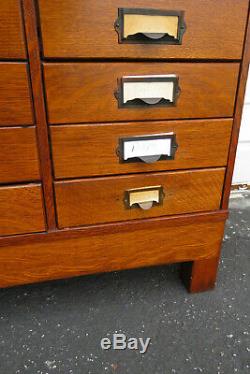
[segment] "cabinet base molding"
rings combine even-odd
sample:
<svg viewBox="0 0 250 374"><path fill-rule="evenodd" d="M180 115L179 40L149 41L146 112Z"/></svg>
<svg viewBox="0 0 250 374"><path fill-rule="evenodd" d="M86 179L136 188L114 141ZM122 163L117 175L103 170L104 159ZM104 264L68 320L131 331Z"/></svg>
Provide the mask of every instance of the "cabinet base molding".
<svg viewBox="0 0 250 374"><path fill-rule="evenodd" d="M92 226L71 230L61 230L49 233L42 233L31 235L21 235L0 240L0 287L7 287L83 275L174 263L192 263L190 271L190 264L185 266L182 274L186 273L186 283L190 292L203 291L212 287L215 281L216 271L221 243L223 237L225 221L228 215L228 211L220 211L200 214L194 214L171 217L156 218L111 224Z"/></svg>

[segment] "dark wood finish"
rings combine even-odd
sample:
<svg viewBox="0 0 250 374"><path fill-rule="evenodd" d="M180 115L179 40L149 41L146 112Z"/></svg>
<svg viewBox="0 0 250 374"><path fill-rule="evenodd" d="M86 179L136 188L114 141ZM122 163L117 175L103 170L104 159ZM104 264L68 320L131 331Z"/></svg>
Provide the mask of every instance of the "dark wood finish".
<svg viewBox="0 0 250 374"><path fill-rule="evenodd" d="M224 178L224 168L216 169L150 174L114 177L94 178L79 180L56 182L55 185L58 219L59 228L107 222L154 217L219 209ZM139 208L135 208L129 209L125 207L124 200L125 191L131 189L159 185L164 187L165 198L162 205L153 206L150 210L143 210Z"/></svg>
<svg viewBox="0 0 250 374"><path fill-rule="evenodd" d="M249 68L250 60L250 15L247 28L244 53L241 67L239 83L237 96L236 103L236 108L234 116L234 122L231 140L230 150L226 175L224 189L222 204L222 208L227 208L228 206L231 188L233 174L237 148L243 108L245 91Z"/></svg>
<svg viewBox="0 0 250 374"><path fill-rule="evenodd" d="M96 0L87 1L79 0L39 0L44 53L46 57L53 57L76 58L80 57L113 58L165 58L226 59L237 59L241 58L248 4L248 0L160 0L153 1L149 0L124 0L120 2L113 0L108 1ZM166 10L181 10L185 12L185 21L187 25L187 29L184 35L182 45L167 45L119 44L117 34L114 28L114 23L117 18L119 7L136 8L150 8Z"/></svg>
<svg viewBox="0 0 250 374"><path fill-rule="evenodd" d="M8 183L39 180L40 178L37 150L36 137L35 128L26 127L28 128L0 128L0 183Z"/></svg>
<svg viewBox="0 0 250 374"><path fill-rule="evenodd" d="M20 0L1 0L0 5L0 59L26 59L26 54L25 45L21 11Z"/></svg>
<svg viewBox="0 0 250 374"><path fill-rule="evenodd" d="M231 135L232 119L222 119L220 120L180 121L162 122L126 123L114 124L51 126L52 151L54 163L55 177L59 179L87 176L155 171L198 168L207 167L226 166L227 162L229 145ZM120 163L117 153L119 138L144 135L167 133L174 132L176 136L178 147L174 160L165 160L156 162L152 164L148 164L140 162L134 163Z"/></svg>
<svg viewBox="0 0 250 374"><path fill-rule="evenodd" d="M0 187L0 236L17 234L43 231L45 230L43 209L42 196L42 192L40 184L33 184L29 185L23 185L7 187Z"/></svg>
<svg viewBox="0 0 250 374"><path fill-rule="evenodd" d="M24 244L15 244L0 249L0 287L7 287L22 284L69 277L79 275L149 266L177 262L206 259L217 255L224 229L224 221L216 222L197 222L193 218L184 224L180 221L171 228L164 227L164 220L158 220L152 225L145 220L142 224L145 228L133 231L128 225L123 225L125 230L120 231L114 227L114 231L104 235L101 231L92 235L82 235L75 238L50 240L50 234L46 235L46 239Z"/></svg>
<svg viewBox="0 0 250 374"><path fill-rule="evenodd" d="M36 13L33 0L23 0L23 10L26 34L27 41L27 45L30 67L31 82L33 91L34 107L37 126L37 132L42 179L44 195L47 226L48 230L54 230L56 227L54 200L52 177L52 168L50 154L50 150L46 117L46 113L44 101L42 75L40 57L40 49L37 31Z"/></svg>
<svg viewBox="0 0 250 374"><path fill-rule="evenodd" d="M0 126L25 125L29 125L33 123L33 115L32 111L30 87L29 86L27 70L27 64L23 63L14 63L0 62Z"/></svg>
<svg viewBox="0 0 250 374"><path fill-rule="evenodd" d="M46 63L44 67L48 107L49 122L53 124L58 123L67 123L139 120L187 118L231 117L233 114L239 67L239 63L119 63ZM117 88L117 79L123 76L136 75L158 75L161 74L178 74L180 81L181 93L175 107L151 107L119 108L114 93Z"/></svg>

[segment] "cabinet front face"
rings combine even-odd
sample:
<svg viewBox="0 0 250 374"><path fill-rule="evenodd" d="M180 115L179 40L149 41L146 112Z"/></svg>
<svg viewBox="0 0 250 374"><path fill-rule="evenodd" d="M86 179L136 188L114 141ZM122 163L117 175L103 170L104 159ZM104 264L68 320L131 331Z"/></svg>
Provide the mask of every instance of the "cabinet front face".
<svg viewBox="0 0 250 374"><path fill-rule="evenodd" d="M238 63L142 63L45 63L44 70L49 122L52 124L90 122L129 121L142 120L157 120L162 119L230 117L233 115L239 68Z"/></svg>
<svg viewBox="0 0 250 374"><path fill-rule="evenodd" d="M9 246L0 250L0 287L5 287L54 279L67 278L80 275L134 268L186 261L200 260L217 256L224 228L224 222L220 221L212 222L206 219L202 222L188 222L169 226L163 219L152 222L145 222L146 226L132 230L131 226L125 228L117 228L106 234L102 231L89 235L85 231L74 238L64 238L52 239L47 234L42 240L23 244Z"/></svg>
<svg viewBox="0 0 250 374"><path fill-rule="evenodd" d="M10 286L86 274L179 262L185 263L188 287L191 292L203 291L214 288L225 221L228 215L228 201L239 127L247 66L249 61L250 31L248 21L250 0L0 0L0 275L0 287Z"/></svg>
<svg viewBox="0 0 250 374"><path fill-rule="evenodd" d="M44 213L43 211L42 192L41 185L37 184L32 184L28 185L23 185L4 187L0 187L0 236L20 234L45 231Z"/></svg>
<svg viewBox="0 0 250 374"><path fill-rule="evenodd" d="M224 167L218 169L214 169L153 174L123 176L56 182L55 187L59 228L83 225L145 218L205 211L220 209L220 203L225 171Z"/></svg>
<svg viewBox="0 0 250 374"><path fill-rule="evenodd" d="M107 1L97 0L88 1L78 0L38 0L39 7L44 56L54 58L58 57L69 58L89 57L104 58L162 58L226 59L241 59L248 5L248 0L187 0L157 0L153 1L147 0L125 0L121 2L114 0Z"/></svg>
<svg viewBox="0 0 250 374"><path fill-rule="evenodd" d="M136 123L137 122L115 124L61 125L50 127L52 146L52 154L56 179L115 174L122 174L144 172L210 167L226 166L232 126L232 119L223 119L219 120L208 120L152 122Z"/></svg>
<svg viewBox="0 0 250 374"><path fill-rule="evenodd" d="M2 63L0 65L0 126L5 126L28 125L33 124L33 117L32 100L28 75L28 65L24 63Z"/></svg>
<svg viewBox="0 0 250 374"><path fill-rule="evenodd" d="M40 179L39 165L37 147L35 127L19 128L8 127L10 128L0 128L0 183L7 183L31 181Z"/></svg>
<svg viewBox="0 0 250 374"><path fill-rule="evenodd" d="M23 25L21 11L21 4L20 0L1 0L0 5L0 58L9 59L26 59L26 52L25 47Z"/></svg>

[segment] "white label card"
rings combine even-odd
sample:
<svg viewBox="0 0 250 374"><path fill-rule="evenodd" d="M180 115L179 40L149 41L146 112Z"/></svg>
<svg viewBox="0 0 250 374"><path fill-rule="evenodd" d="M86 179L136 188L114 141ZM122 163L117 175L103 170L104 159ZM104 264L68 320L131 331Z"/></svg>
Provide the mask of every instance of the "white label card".
<svg viewBox="0 0 250 374"><path fill-rule="evenodd" d="M138 99L145 99L149 98L164 99L168 100L173 103L174 95L174 83L170 81L154 82L155 81L149 82L130 82L124 82L123 91L123 99L124 103L125 103L131 100Z"/></svg>
<svg viewBox="0 0 250 374"><path fill-rule="evenodd" d="M129 140L124 142L123 156L124 160L129 160L127 159L138 157L153 156L162 155L167 156L171 156L171 151L172 139L170 138L157 138L159 139L137 140Z"/></svg>

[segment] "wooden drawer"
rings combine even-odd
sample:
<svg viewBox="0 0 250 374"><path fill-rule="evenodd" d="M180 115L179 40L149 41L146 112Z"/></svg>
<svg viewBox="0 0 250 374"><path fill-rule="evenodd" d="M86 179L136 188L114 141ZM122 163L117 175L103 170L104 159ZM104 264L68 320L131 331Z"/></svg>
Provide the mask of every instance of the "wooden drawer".
<svg viewBox="0 0 250 374"><path fill-rule="evenodd" d="M219 209L224 178L225 168L215 169L151 174L114 177L94 178L83 180L79 180L56 182L55 186L58 218L59 228L107 222L111 222L178 214L214 210ZM162 204L154 206L148 210L143 210L138 207L127 208L125 205L126 191L150 186L162 186L165 195Z"/></svg>
<svg viewBox="0 0 250 374"><path fill-rule="evenodd" d="M45 230L45 227L43 211L42 194L41 185L37 184L33 184L31 185L23 185L7 187L0 187L0 236L34 232L40 232Z"/></svg>
<svg viewBox="0 0 250 374"><path fill-rule="evenodd" d="M31 96L28 78L27 68L27 64L23 63L0 63L0 125L10 126L15 125L28 125L33 123L32 105L31 100Z"/></svg>
<svg viewBox="0 0 250 374"><path fill-rule="evenodd" d="M232 119L222 119L220 120L204 120L136 123L123 123L115 124L51 126L52 151L53 155L55 176L57 179L99 175L133 173L154 171L199 168L223 166L227 164L228 153L232 124ZM168 133L175 133L178 148L173 159L163 159L153 163L146 163L137 158L131 162L121 162L117 150L119 147L119 140L141 136Z"/></svg>
<svg viewBox="0 0 250 374"><path fill-rule="evenodd" d="M44 65L49 121L53 124L68 123L139 120L150 120L189 118L231 117L233 113L239 68L239 63L54 63L48 63ZM179 84L181 92L175 106L158 106L143 104L143 106L119 107L115 94L118 87L118 79L127 76L157 76L162 74L167 75L175 74L179 79Z"/></svg>
<svg viewBox="0 0 250 374"><path fill-rule="evenodd" d="M28 127L26 128L0 128L0 183L7 183L27 181L37 180L40 179L39 167L37 149L35 128Z"/></svg>
<svg viewBox="0 0 250 374"><path fill-rule="evenodd" d="M157 0L153 2L149 0L124 0L120 2L113 0L108 1L94 0L90 1L76 0L39 0L40 15L44 55L47 57L80 58L78 57L115 58L162 58L229 59L241 59L248 5L248 0L171 0ZM114 24L118 16L118 7L129 8L152 8L167 11L184 11L184 18L186 25L186 30L181 45L151 44L119 44L118 35L114 28Z"/></svg>
<svg viewBox="0 0 250 374"><path fill-rule="evenodd" d="M1 0L0 5L0 58L13 59L22 59L26 58L26 53L25 46L23 29L20 0Z"/></svg>

